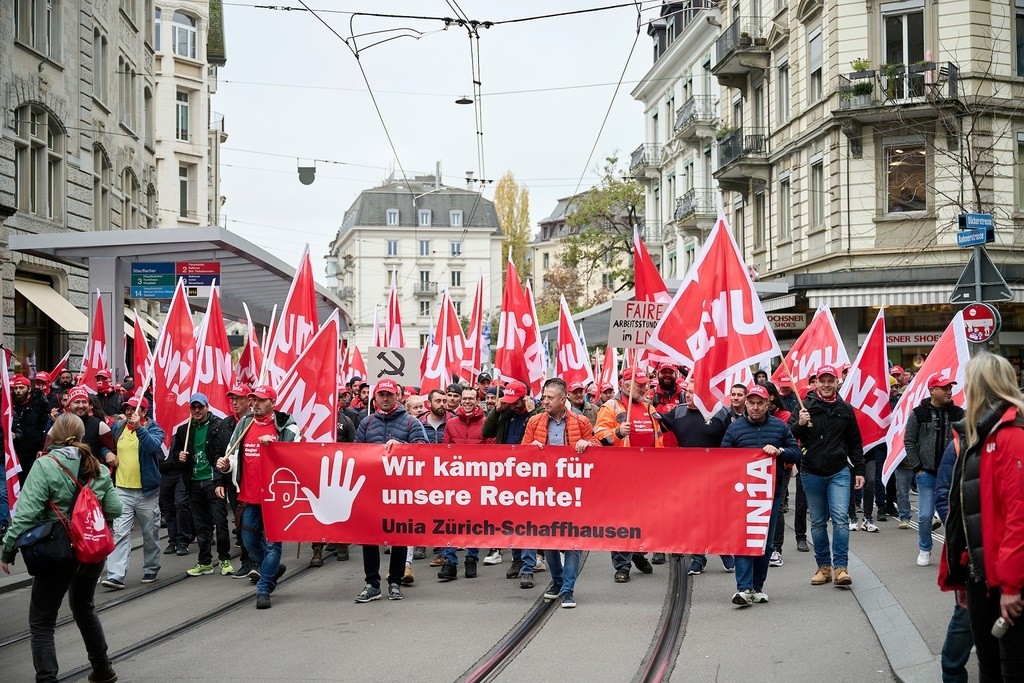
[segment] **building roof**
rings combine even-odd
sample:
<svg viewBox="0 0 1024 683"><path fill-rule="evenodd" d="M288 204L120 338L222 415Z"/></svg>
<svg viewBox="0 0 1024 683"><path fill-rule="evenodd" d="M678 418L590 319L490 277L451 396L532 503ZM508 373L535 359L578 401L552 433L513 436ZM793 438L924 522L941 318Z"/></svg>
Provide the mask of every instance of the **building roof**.
<svg viewBox="0 0 1024 683"><path fill-rule="evenodd" d="M210 65L221 66L226 65L226 48L223 18L223 7L222 0L209 0L209 13L206 49L207 61Z"/></svg>

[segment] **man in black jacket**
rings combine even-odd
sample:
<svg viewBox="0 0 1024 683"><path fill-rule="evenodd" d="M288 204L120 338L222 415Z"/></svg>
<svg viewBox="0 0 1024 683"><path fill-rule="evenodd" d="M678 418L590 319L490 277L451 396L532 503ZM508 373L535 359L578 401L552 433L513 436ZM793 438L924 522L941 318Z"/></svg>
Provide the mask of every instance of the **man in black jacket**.
<svg viewBox="0 0 1024 683"><path fill-rule="evenodd" d="M852 407L837 395L839 372L833 366L825 365L818 369L816 386L804 401L804 408L791 417L789 427L805 449L801 464L801 477L811 519L811 532L818 569L811 581L812 585L822 585L831 580L838 586L847 586L853 583L847 569L849 540L848 513L851 471L852 466L855 490L864 485L864 465L862 439ZM833 539L830 547L827 523L830 517L833 525Z"/></svg>
<svg viewBox="0 0 1024 683"><path fill-rule="evenodd" d="M10 381L12 400L12 433L15 450L22 468L19 479L22 486L37 455L43 448L46 427L50 410L49 402L40 390L31 386L31 382L21 374L14 376Z"/></svg>

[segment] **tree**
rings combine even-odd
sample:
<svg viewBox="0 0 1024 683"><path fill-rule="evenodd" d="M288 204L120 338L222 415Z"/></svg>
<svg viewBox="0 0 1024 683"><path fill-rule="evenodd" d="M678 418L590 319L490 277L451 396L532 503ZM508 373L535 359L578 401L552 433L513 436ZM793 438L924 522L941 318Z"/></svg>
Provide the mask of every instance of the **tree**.
<svg viewBox="0 0 1024 683"><path fill-rule="evenodd" d="M575 312L586 309L585 288L583 282L578 276L575 271L565 266L555 266L545 272L542 293L536 298L537 315L539 324L543 325L558 319L559 313L560 295L564 295L571 312Z"/></svg>
<svg viewBox="0 0 1024 683"><path fill-rule="evenodd" d="M564 239L565 250L562 255L562 264L576 271L581 280L589 283L597 271L610 274L619 285L614 292L620 292L632 287L634 283L632 236L634 226L642 225L645 194L641 186L618 169L618 156L607 157L600 185L577 197L578 202L565 221L573 233Z"/></svg>
<svg viewBox="0 0 1024 683"><path fill-rule="evenodd" d="M511 251L511 258L521 278L527 275L525 268L528 245L531 237L529 210L529 190L517 182L512 171L507 171L495 185L494 203L499 222L504 238L502 249L502 269Z"/></svg>

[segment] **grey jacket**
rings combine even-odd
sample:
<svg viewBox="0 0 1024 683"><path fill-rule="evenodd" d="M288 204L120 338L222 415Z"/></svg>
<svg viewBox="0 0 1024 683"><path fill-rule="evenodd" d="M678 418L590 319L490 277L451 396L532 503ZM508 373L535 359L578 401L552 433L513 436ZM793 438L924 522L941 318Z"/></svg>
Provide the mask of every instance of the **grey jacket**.
<svg viewBox="0 0 1024 683"><path fill-rule="evenodd" d="M953 423L964 418L964 409L951 403L941 409L933 406L930 398L926 398L911 413L907 421L904 438L907 465L915 471L921 470L936 474L944 450L951 440Z"/></svg>

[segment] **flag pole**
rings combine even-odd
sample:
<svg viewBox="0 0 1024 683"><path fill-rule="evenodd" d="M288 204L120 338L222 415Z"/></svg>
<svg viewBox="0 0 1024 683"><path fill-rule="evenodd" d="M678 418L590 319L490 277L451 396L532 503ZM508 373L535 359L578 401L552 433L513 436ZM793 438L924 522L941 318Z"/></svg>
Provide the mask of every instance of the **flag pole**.
<svg viewBox="0 0 1024 683"><path fill-rule="evenodd" d="M797 386L787 362L786 361L785 356L782 356L782 362L783 368L785 371L793 388L799 404L800 410L806 410L799 390ZM809 421L807 426L813 426L813 422Z"/></svg>

